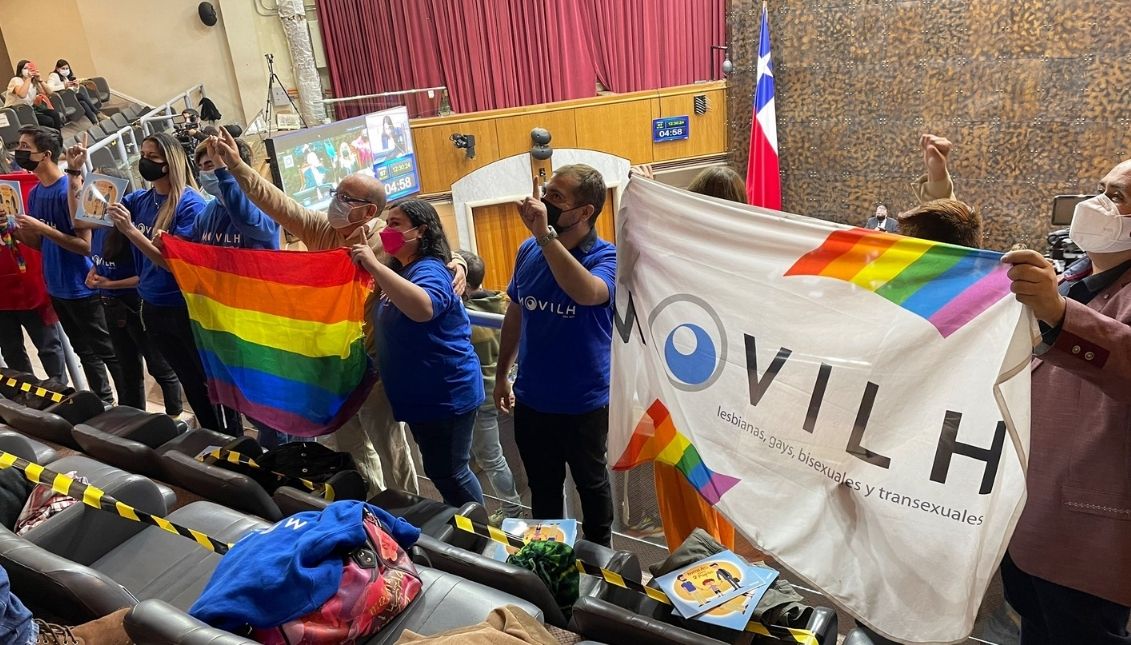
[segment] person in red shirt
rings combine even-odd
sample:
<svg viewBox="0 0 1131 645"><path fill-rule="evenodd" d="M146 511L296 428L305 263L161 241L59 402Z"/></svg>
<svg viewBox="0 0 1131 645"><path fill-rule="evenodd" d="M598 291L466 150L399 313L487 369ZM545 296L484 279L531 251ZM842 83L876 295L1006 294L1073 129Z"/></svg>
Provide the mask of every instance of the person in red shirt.
<svg viewBox="0 0 1131 645"><path fill-rule="evenodd" d="M47 376L63 383L67 383L65 357L57 324L58 320L46 291L39 252L15 239L8 227L6 214L0 214L0 282L3 286L0 290L0 354L9 368L28 373L34 373L24 345L24 330L28 334L37 350ZM0 174L0 179L19 181L25 203L32 187L37 184L36 176L30 173L18 172L9 174Z"/></svg>

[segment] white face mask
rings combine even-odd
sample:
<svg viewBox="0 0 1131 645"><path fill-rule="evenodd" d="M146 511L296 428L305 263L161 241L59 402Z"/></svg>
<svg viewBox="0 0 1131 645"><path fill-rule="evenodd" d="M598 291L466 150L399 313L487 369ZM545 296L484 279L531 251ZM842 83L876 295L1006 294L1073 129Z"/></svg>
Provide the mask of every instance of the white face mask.
<svg viewBox="0 0 1131 645"><path fill-rule="evenodd" d="M346 229L359 223L350 220L350 215L355 208L366 208L366 206L352 206L335 196L331 201L327 209L327 216L329 224L336 229Z"/></svg>
<svg viewBox="0 0 1131 645"><path fill-rule="evenodd" d="M1101 194L1077 204L1070 227L1069 236L1083 251L1097 253L1112 253L1131 250L1131 216L1121 216L1114 203L1105 195Z"/></svg>
<svg viewBox="0 0 1131 645"><path fill-rule="evenodd" d="M59 71L60 76L64 78L69 78L70 74L70 69L68 68L61 68Z"/></svg>
<svg viewBox="0 0 1131 645"><path fill-rule="evenodd" d="M22 72L22 77L27 78L31 76L31 72L30 67L26 66L25 66Z"/></svg>

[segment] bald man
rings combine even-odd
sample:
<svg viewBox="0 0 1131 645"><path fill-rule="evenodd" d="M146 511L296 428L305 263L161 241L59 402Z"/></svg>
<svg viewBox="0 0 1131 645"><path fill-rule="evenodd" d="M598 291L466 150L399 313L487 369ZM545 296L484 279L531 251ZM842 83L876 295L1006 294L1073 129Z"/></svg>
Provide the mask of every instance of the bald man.
<svg viewBox="0 0 1131 645"><path fill-rule="evenodd" d="M353 174L341 180L325 213L304 208L242 161L233 137L221 128L219 149L229 169L249 199L265 213L303 242L310 252L348 247L365 240L383 263L387 257L380 242L379 233L386 223L378 217L385 209L386 197L383 184L374 177L364 174ZM417 494L420 490L403 425L395 420L382 382L378 381L356 416L327 438L326 443L335 449L351 453L369 486L370 496L389 488ZM367 350L372 357L375 351L372 314L376 291L365 304L367 314L364 326ZM466 263L458 257L450 266L455 272L454 288L461 295L465 287Z"/></svg>

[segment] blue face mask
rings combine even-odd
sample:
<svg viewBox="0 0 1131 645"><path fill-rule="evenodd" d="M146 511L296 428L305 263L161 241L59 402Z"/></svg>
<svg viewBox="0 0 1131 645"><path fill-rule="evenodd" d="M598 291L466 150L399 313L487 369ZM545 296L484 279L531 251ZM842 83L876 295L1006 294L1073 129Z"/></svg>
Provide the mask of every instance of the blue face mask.
<svg viewBox="0 0 1131 645"><path fill-rule="evenodd" d="M201 187L209 194L219 199L221 198L220 182L214 171L202 171L198 174Z"/></svg>

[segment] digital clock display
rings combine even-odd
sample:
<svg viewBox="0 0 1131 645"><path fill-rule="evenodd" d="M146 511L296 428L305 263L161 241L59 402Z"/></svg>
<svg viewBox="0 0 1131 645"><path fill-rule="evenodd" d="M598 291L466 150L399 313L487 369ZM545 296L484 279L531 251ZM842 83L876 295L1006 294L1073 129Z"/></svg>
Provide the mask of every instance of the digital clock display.
<svg viewBox="0 0 1131 645"><path fill-rule="evenodd" d="M653 141L656 143L668 141L685 140L689 138L689 116L678 116L676 117L665 117L653 120Z"/></svg>
<svg viewBox="0 0 1131 645"><path fill-rule="evenodd" d="M392 202L403 197L419 192L419 178L416 168L415 155L410 153L406 156L392 160L388 160L374 165L373 170L374 176L383 183L388 201Z"/></svg>

